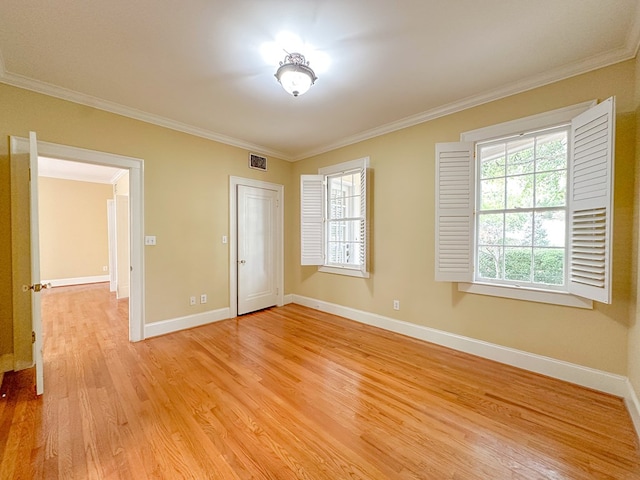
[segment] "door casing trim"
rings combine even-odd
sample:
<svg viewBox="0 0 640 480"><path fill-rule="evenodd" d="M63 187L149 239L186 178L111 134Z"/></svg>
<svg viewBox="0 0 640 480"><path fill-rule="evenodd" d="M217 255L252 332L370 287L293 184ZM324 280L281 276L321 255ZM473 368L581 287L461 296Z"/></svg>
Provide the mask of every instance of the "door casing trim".
<svg viewBox="0 0 640 480"><path fill-rule="evenodd" d="M144 224L144 163L142 159L42 141L38 140L38 155L92 164L114 167L129 171L130 251L130 263L131 267L130 278L129 321L129 340L133 342L144 340L144 325L145 321L144 302L144 254L143 250ZM20 137L11 137L23 151L28 143L28 139Z"/></svg>

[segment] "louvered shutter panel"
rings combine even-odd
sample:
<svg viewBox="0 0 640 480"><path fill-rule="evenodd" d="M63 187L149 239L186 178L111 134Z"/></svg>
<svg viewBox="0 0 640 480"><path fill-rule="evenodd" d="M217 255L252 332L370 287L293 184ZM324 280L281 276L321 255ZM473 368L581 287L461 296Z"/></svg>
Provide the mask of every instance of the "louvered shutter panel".
<svg viewBox="0 0 640 480"><path fill-rule="evenodd" d="M367 176L366 159L363 163L363 166L360 172L361 199L360 204L361 210L360 214L362 219L360 223L360 236L361 240L360 261L360 270L365 273L368 272L368 226L367 219L368 221L367 210Z"/></svg>
<svg viewBox="0 0 640 480"><path fill-rule="evenodd" d="M572 122L572 157L569 176L569 220L570 224L569 251L569 292L587 298L605 303L611 303L611 240L613 216L613 192L615 112L615 99L612 97L574 118Z"/></svg>
<svg viewBox="0 0 640 480"><path fill-rule="evenodd" d="M301 265L324 265L324 260L324 175L301 175L301 261Z"/></svg>
<svg viewBox="0 0 640 480"><path fill-rule="evenodd" d="M473 143L468 142L436 144L436 211L435 242L436 246L435 261L435 277L437 281L468 282L473 281L473 251L475 172L474 166Z"/></svg>

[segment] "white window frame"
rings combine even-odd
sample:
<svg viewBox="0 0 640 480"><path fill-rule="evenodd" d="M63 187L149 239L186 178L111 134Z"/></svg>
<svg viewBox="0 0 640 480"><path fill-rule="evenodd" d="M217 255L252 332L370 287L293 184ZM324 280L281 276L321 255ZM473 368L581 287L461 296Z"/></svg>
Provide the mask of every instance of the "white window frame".
<svg viewBox="0 0 640 480"><path fill-rule="evenodd" d="M477 254L479 250L479 231L480 217L484 212L477 206L474 220L475 234L474 282L483 283L505 287L515 287L536 290L565 292L567 285L547 285L503 279L478 278L479 259ZM511 209L506 204L503 209L496 209L497 213L506 211L511 213L520 212L535 213L550 209L563 212L565 216L565 244L563 248L565 255L563 269L565 280L568 266L568 239L569 211L567 190L565 190L565 205L541 208L535 205L520 209ZM531 138L543 134L553 132L566 132L568 141L571 137L571 126L568 121L554 127L531 131L523 132L522 136L500 136L495 142L501 144L508 143L525 136ZM478 148L484 145L491 144L492 141L474 142L475 152L476 172L479 171L481 160L478 156ZM568 172L570 153L570 145L567 145L567 165L564 170L567 177ZM476 206L481 204L482 200L481 190L477 188ZM505 172L505 183L515 175L510 175ZM476 178L476 187L482 181ZM538 175L537 170L530 175ZM527 247L535 248L533 244ZM566 184L568 190L568 178Z"/></svg>
<svg viewBox="0 0 640 480"><path fill-rule="evenodd" d="M595 100L517 120L462 133L460 143L437 144L436 152L436 280L458 282L458 289L464 292L592 309L592 300L611 303L611 240L613 213L613 156L615 124L615 101L613 97L597 105ZM475 191L477 182L477 167L474 154L476 143L553 127L568 123L572 124L569 165L567 233L568 280L567 291L557 291L479 282L475 280L474 270L476 251ZM607 172L600 177L598 194L591 194L592 187L585 188L574 169L579 162L586 162L586 158L577 158L581 149L576 139L579 125L606 116L606 130L602 137L606 139L607 154L602 156L606 162ZM584 211L592 219L601 214L601 221L591 220L587 223L587 230L592 237L602 234L602 246L589 239L586 253L581 253L581 245L570 239L581 235L580 218ZM592 261L596 264L597 275L590 273Z"/></svg>
<svg viewBox="0 0 640 480"><path fill-rule="evenodd" d="M317 175L301 175L301 265L316 265L321 272L364 278L369 278L370 274L368 270L368 227L367 182L369 163L369 156L354 160L326 167L320 168ZM355 171L360 171L364 180L361 195L362 208L364 212L364 237L363 241L364 255L364 263L358 266L338 265L328 264L327 246L328 240L327 230L328 226L327 219L328 198L327 193L327 177Z"/></svg>

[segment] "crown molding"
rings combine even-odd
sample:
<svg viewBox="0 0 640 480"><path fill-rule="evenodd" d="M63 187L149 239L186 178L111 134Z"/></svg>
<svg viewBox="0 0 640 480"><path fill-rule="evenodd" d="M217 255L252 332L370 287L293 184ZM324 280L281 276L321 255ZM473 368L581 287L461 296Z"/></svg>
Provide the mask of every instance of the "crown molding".
<svg viewBox="0 0 640 480"><path fill-rule="evenodd" d="M170 129L250 151L272 156L291 161L291 157L285 153L231 137L146 112L75 91L6 71L0 51L0 83L6 84L76 103Z"/></svg>
<svg viewBox="0 0 640 480"><path fill-rule="evenodd" d="M614 50L577 62L565 65L559 68L476 95L407 117L345 138L336 142L308 151L296 156L292 161L297 161L321 154L419 124L517 94L586 73L634 58L640 45L640 27L635 38L627 47ZM639 21L634 25L640 25Z"/></svg>

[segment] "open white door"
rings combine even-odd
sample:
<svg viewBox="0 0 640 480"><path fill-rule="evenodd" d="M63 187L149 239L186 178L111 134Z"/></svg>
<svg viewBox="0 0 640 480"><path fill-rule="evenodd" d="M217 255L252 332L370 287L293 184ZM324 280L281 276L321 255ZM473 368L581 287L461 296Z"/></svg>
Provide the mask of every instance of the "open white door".
<svg viewBox="0 0 640 480"><path fill-rule="evenodd" d="M42 333L41 302L39 292L42 287L40 275L39 219L38 200L38 157L37 138L35 132L30 132L29 137L30 187L30 193L31 265L31 284L29 287L31 292L32 314L32 330L35 335L35 340L33 344L33 355L36 372L36 394L41 396L44 392L43 342Z"/></svg>
<svg viewBox="0 0 640 480"><path fill-rule="evenodd" d="M278 301L278 262L277 245L278 191L243 185L238 185L237 195L238 215L237 219L238 237L238 263L237 267L238 289L238 314L243 314L276 305Z"/></svg>
<svg viewBox="0 0 640 480"><path fill-rule="evenodd" d="M29 262L13 261L14 295L14 353L16 370L35 365L36 373L36 392L39 396L44 393L43 349L40 291L44 287L40 282L40 265L38 203L38 161L37 140L35 132L30 132L28 142L20 138L11 137L12 225L12 239L14 246L13 257L31 258ZM31 360L25 347L28 343L31 336ZM30 295L30 301L25 297Z"/></svg>

